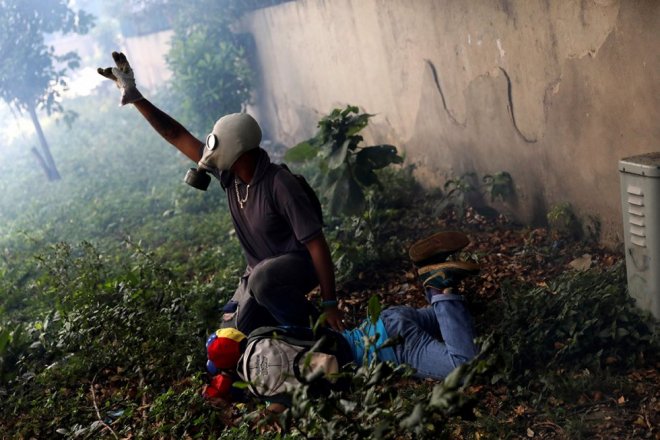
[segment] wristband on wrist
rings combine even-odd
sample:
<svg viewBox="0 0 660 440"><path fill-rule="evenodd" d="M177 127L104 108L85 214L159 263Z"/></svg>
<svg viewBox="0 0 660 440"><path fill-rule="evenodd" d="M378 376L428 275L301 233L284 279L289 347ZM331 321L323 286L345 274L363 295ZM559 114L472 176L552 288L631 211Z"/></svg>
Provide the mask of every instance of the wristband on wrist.
<svg viewBox="0 0 660 440"><path fill-rule="evenodd" d="M337 300L324 300L321 302L321 306L325 309L325 308L329 308L336 307L338 304Z"/></svg>

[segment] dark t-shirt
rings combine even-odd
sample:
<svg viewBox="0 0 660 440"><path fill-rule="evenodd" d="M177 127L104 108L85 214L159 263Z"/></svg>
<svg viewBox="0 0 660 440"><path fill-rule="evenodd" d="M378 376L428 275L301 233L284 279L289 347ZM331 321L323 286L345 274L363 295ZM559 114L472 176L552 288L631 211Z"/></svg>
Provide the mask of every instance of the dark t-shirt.
<svg viewBox="0 0 660 440"><path fill-rule="evenodd" d="M215 174L220 180L227 195L228 203L235 229L250 268L254 266L262 260L290 252L307 252L305 243L317 237L322 231L322 225L308 197L294 175L278 165L271 163L268 154L260 147L255 172L249 187L232 173L227 171ZM243 203L242 209L236 191L235 179L238 184L238 192Z"/></svg>

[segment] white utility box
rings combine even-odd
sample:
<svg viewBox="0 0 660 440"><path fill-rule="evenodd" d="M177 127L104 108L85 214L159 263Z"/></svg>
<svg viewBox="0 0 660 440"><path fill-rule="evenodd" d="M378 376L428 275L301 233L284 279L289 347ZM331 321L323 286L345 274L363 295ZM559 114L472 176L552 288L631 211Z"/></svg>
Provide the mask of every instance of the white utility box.
<svg viewBox="0 0 660 440"><path fill-rule="evenodd" d="M651 312L656 318L660 320L660 151L621 159L619 163L624 232L626 265L629 294L633 297L640 308Z"/></svg>

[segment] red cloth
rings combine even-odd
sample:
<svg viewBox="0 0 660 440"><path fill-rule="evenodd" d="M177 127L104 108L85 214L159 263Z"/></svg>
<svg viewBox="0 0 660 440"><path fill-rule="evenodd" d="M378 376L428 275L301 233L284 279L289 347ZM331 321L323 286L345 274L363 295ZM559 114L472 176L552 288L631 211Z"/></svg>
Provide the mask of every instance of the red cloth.
<svg viewBox="0 0 660 440"><path fill-rule="evenodd" d="M241 354L240 347L240 343L232 339L224 337L217 337L210 342L207 348L208 359L211 360L217 369L232 369L236 367Z"/></svg>
<svg viewBox="0 0 660 440"><path fill-rule="evenodd" d="M230 397L231 386L232 384L232 379L228 375L220 374L213 377L211 383L206 389L204 393L204 397L211 399L220 398L226 399Z"/></svg>

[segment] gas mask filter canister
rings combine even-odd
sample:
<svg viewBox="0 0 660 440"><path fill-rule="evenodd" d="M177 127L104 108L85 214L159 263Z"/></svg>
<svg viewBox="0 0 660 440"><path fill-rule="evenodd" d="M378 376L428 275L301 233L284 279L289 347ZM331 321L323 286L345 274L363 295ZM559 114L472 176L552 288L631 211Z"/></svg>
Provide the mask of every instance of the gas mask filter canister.
<svg viewBox="0 0 660 440"><path fill-rule="evenodd" d="M184 180L187 184L199 190L206 191L210 183L211 178L204 169L200 169L194 168L190 168L185 175Z"/></svg>

